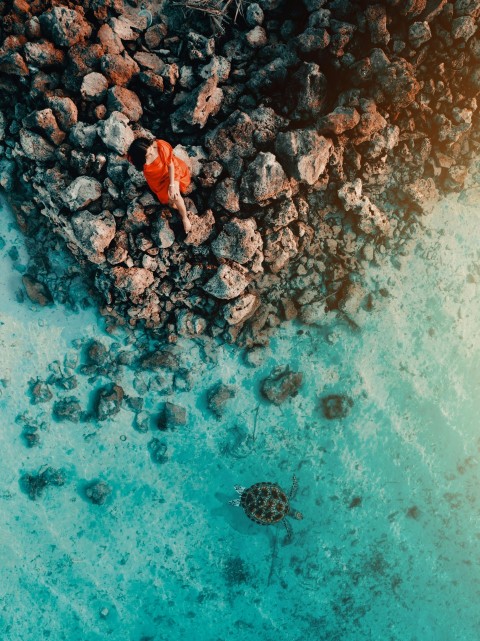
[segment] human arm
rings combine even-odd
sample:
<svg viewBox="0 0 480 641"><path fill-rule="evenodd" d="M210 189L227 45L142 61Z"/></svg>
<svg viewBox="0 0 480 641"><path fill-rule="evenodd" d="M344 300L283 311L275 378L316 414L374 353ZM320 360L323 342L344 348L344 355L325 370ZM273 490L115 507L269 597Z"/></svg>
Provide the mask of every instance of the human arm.
<svg viewBox="0 0 480 641"><path fill-rule="evenodd" d="M171 160L168 166L169 180L169 184L168 193L170 200L175 201L180 195L179 184L175 180L175 168L173 160Z"/></svg>

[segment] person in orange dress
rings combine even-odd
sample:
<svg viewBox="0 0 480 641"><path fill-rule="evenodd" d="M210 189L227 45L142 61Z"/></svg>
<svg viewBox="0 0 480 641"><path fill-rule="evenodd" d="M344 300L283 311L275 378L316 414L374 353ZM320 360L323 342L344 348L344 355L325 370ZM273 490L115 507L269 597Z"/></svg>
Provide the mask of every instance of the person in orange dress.
<svg viewBox="0 0 480 641"><path fill-rule="evenodd" d="M167 204L178 210L186 233L190 232L191 226L187 213L185 202L181 194L187 189L191 181L190 171L186 163L174 155L172 146L164 140L151 140L142 137L136 139L129 147L127 158L133 163L137 170L142 171L150 188L162 204Z"/></svg>

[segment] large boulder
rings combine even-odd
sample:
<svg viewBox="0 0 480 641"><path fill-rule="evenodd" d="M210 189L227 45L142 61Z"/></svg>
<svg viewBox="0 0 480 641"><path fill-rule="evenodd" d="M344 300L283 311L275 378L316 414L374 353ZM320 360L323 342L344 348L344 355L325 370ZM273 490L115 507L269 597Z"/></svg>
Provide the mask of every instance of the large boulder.
<svg viewBox="0 0 480 641"><path fill-rule="evenodd" d="M268 201L291 195L291 190L290 183L282 167L272 153L268 152L260 152L244 174L240 186L240 195L241 201L250 204L266 204Z"/></svg>
<svg viewBox="0 0 480 641"><path fill-rule="evenodd" d="M64 61L65 55L63 51L56 48L53 43L46 41L41 41L37 42L25 42L24 51L25 58L28 64L39 68L46 67L50 67L56 65L62 65Z"/></svg>
<svg viewBox="0 0 480 641"><path fill-rule="evenodd" d="M82 40L89 38L92 32L92 28L79 11L62 6L57 6L42 14L39 18L42 30L57 46L70 47Z"/></svg>
<svg viewBox="0 0 480 641"><path fill-rule="evenodd" d="M108 82L106 78L103 74L96 72L92 72L85 75L83 78L80 90L81 95L85 100L89 100L95 102L101 102L105 96L108 88Z"/></svg>
<svg viewBox="0 0 480 641"><path fill-rule="evenodd" d="M105 54L100 61L100 67L103 74L112 85L125 86L129 84L133 76L139 73L140 69L137 63L127 54L123 53L122 55L116 54Z"/></svg>
<svg viewBox="0 0 480 641"><path fill-rule="evenodd" d="M100 182L93 177L79 176L71 183L62 195L64 201L71 211L75 211L86 208L89 205L100 198L102 194L102 187Z"/></svg>
<svg viewBox="0 0 480 641"><path fill-rule="evenodd" d="M262 247L262 239L256 228L256 224L255 219L251 218L243 220L234 217L231 221L227 222L219 235L211 244L212 250L217 258L226 258L241 264L245 263L252 259L257 250Z"/></svg>
<svg viewBox="0 0 480 641"><path fill-rule="evenodd" d="M287 171L296 179L309 185L313 185L320 177L326 169L333 147L332 140L320 135L313 129L304 129L280 133L277 137L275 148L277 154Z"/></svg>
<svg viewBox="0 0 480 641"><path fill-rule="evenodd" d="M106 210L99 215L95 215L87 211L82 211L72 216L71 223L75 238L76 243L86 256L91 263L99 264L105 261L105 251L115 237L116 227L115 219L111 213Z"/></svg>
<svg viewBox="0 0 480 641"><path fill-rule="evenodd" d="M249 283L249 280L243 272L229 265L221 264L217 272L203 287L206 292L219 299L229 300L237 297L245 290Z"/></svg>
<svg viewBox="0 0 480 641"><path fill-rule="evenodd" d="M109 118L98 123L97 128L98 134L106 146L120 155L125 155L134 139L134 133L128 124L129 120L127 116L120 112L114 111Z"/></svg>

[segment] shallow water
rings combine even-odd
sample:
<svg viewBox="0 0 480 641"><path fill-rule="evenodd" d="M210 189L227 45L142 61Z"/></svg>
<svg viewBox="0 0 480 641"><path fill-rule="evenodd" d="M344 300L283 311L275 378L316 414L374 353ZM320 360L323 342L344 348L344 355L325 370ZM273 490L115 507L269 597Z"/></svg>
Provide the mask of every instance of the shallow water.
<svg viewBox="0 0 480 641"><path fill-rule="evenodd" d="M447 198L425 222L425 233L394 265L370 267L371 279L384 290L357 331L340 319L323 328L284 325L258 368L248 367L235 347L218 346L215 363L198 343L182 341L183 374L175 380L175 394L169 393L171 373L156 381L155 374L125 368L115 379L130 394L144 396L146 409L155 417L166 399L187 407L188 424L173 431L141 433L133 429L134 413L124 408L112 421L69 423L52 419L52 402L74 394L88 410L95 391L110 380L102 377L91 380L77 372L79 387L69 392L53 386L54 400L37 406L30 403L29 379L45 379L54 360L73 368L82 351L74 341L100 340L112 350L133 349L126 336L108 336L92 309L73 314L61 307L39 308L17 299L25 257L21 238L6 207L3 211L0 233L6 244L1 250L0 309L2 449L0 553L0 630L2 640L132 641L194 639L198 641L305 640L470 641L479 637L479 459L478 404L480 341L478 336L480 260L480 200L473 187L463 195ZM241 510L227 504L235 495L233 485L274 479L288 490L294 472L301 485L294 505L304 513L304 521L291 521L295 539L285 547L283 527L262 527L250 522ZM265 402L259 394L259 383L275 366L287 364L305 374L299 395L278 408ZM31 501L18 483L23 473L38 471L45 464L66 470L65 486L48 488L41 500ZM224 418L217 420L206 407L206 390L220 381L237 387ZM349 394L355 404L346 420L325 420L320 409L320 398L329 393ZM84 484L96 478L108 482L114 491L103 506L92 505L84 496ZM21 435L24 422L42 422L40 446L28 449ZM155 436L167 445L167 462L154 463L147 445ZM14 245L21 253L15 262L8 253Z"/></svg>

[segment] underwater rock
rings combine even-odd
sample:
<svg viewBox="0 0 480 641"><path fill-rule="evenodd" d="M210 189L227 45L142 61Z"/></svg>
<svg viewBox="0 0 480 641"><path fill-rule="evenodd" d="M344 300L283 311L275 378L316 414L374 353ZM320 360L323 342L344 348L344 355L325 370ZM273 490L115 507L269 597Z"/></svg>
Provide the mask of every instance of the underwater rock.
<svg viewBox="0 0 480 641"><path fill-rule="evenodd" d="M134 428L138 431L142 433L148 432L150 426L151 418L150 414L146 412L142 411L135 415L133 424Z"/></svg>
<svg viewBox="0 0 480 641"><path fill-rule="evenodd" d="M124 391L122 387L116 384L112 384L102 388L98 391L95 403L95 410L96 416L99 421L103 421L117 414L121 409L124 396Z"/></svg>
<svg viewBox="0 0 480 641"><path fill-rule="evenodd" d="M31 301L40 305L45 306L52 304L53 298L47 286L29 274L24 274L22 277L22 282L28 297Z"/></svg>
<svg viewBox="0 0 480 641"><path fill-rule="evenodd" d="M36 474L24 474L21 478L21 485L31 500L36 500L42 497L46 488L50 486L61 486L65 484L65 476L63 471L48 466L43 468Z"/></svg>
<svg viewBox="0 0 480 641"><path fill-rule="evenodd" d="M37 380L31 382L31 387L30 392L32 399L32 403L36 404L50 401L53 397L53 394L50 389L49 385L45 382L37 379Z"/></svg>
<svg viewBox="0 0 480 641"><path fill-rule="evenodd" d="M168 461L168 457L166 456L167 448L167 444L163 441L156 438L152 438L148 444L148 449L150 453L152 459L155 463L159 464L163 464Z"/></svg>
<svg viewBox="0 0 480 641"><path fill-rule="evenodd" d="M262 395L268 400L276 405L280 405L288 399L297 395L302 383L303 375L301 372L295 372L291 371L288 365L286 366L279 366L273 369L269 376L262 381L261 388Z"/></svg>
<svg viewBox="0 0 480 641"><path fill-rule="evenodd" d="M82 410L79 401L76 397L69 397L56 401L53 406L53 414L57 419L64 420L68 420L75 423L79 422L79 421L82 416Z"/></svg>
<svg viewBox="0 0 480 641"><path fill-rule="evenodd" d="M161 368L165 368L173 370L177 370L180 366L180 357L172 352L172 351L164 349L160 349L156 351L146 354L140 358L140 366L145 369L155 370Z"/></svg>
<svg viewBox="0 0 480 641"><path fill-rule="evenodd" d="M85 487L85 495L93 504L98 505L102 505L105 503L112 491L111 487L107 483L103 481L96 481L91 483Z"/></svg>
<svg viewBox="0 0 480 641"><path fill-rule="evenodd" d="M332 394L324 397L321 400L322 409L325 417L330 420L344 418L348 416L353 406L353 401L349 396Z"/></svg>
<svg viewBox="0 0 480 641"><path fill-rule="evenodd" d="M163 411L160 416L158 422L158 426L160 430L164 430L169 429L173 430L177 427L186 425L187 419L186 409L179 405L170 402L166 402Z"/></svg>
<svg viewBox="0 0 480 641"><path fill-rule="evenodd" d="M229 400L235 396L236 392L236 388L233 386L219 383L207 392L207 405L211 412L219 419L223 416L226 410L226 405Z"/></svg>

